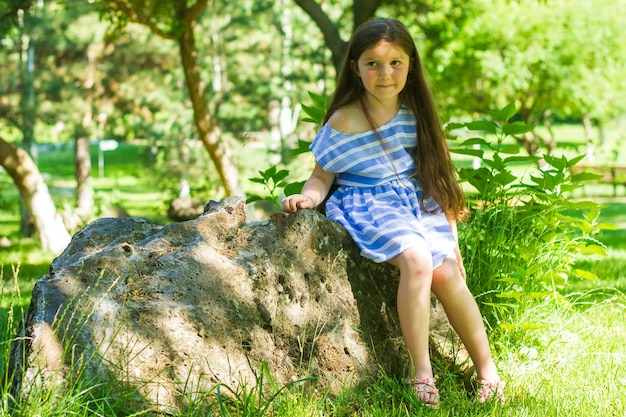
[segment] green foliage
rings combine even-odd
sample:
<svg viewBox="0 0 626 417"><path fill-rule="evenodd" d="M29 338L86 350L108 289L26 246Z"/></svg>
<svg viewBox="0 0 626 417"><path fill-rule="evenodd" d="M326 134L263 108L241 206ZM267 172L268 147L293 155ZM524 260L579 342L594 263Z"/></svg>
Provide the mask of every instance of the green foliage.
<svg viewBox="0 0 626 417"><path fill-rule="evenodd" d="M306 115L302 120L308 122L314 123L318 126L321 127L329 105L328 101L328 97L325 95L318 95L313 92L309 91L309 96L313 103L312 105L308 105L302 104L302 108Z"/></svg>
<svg viewBox="0 0 626 417"><path fill-rule="evenodd" d="M520 117L530 123L539 123L554 116L562 118L580 118L586 114L597 120L606 120L623 113L626 106L624 91L626 44L623 40L622 22L626 19L626 7L615 7L614 1L604 0L585 2L577 0L561 0L550 2L531 0L523 2L473 0L464 2L462 8L453 2L440 2L435 9L416 18L422 32L426 34L424 41L424 63L440 88L441 102L455 111L462 109L470 114L499 108L514 101L520 109Z"/></svg>
<svg viewBox="0 0 626 417"><path fill-rule="evenodd" d="M281 191L287 196L300 193L305 181L287 182L286 180L289 174L289 170L285 169L279 169L275 164L267 169L258 171L260 177L249 178L250 182L261 184L269 194L263 195L252 194L245 202L250 203L262 200L272 202L276 209L280 209L280 200L282 197ZM302 121L314 123L318 126L321 126L328 106L328 100L327 96L318 95L309 91L309 96L313 102L312 105L302 104L302 108L305 113ZM299 140L296 148L292 149L291 154L293 156L308 152L311 141Z"/></svg>
<svg viewBox="0 0 626 417"><path fill-rule="evenodd" d="M518 122L509 122L516 113L514 105L508 105L499 111L490 113L492 119L461 123L451 123L447 127L451 132L461 129L484 132L484 136L461 140L450 152L479 158L481 167L475 168L460 168L459 173L460 181L470 185L477 191L469 197L470 216L466 225L461 229L460 243L468 275L468 284L477 295L489 323L504 329L537 328L541 323L519 322L524 310L548 301L563 305L567 302L561 294L571 278L595 280L595 274L576 267L576 261L582 257L597 257L606 255L606 248L595 236L599 231L613 228L610 224L598 221L600 210L599 204L588 201L575 202L568 197L586 181L594 179L593 175L572 174L571 169L583 156L570 158L545 155L541 161L537 156L519 155L521 148L516 142L510 140L510 136L531 131L534 127Z"/></svg>
<svg viewBox="0 0 626 417"><path fill-rule="evenodd" d="M256 201L263 200L271 202L275 204L279 209L280 190L285 188L287 184L284 180L289 174L288 170L282 169L280 170L274 165L265 170L260 170L258 171L261 177L248 178L252 182L262 184L269 195L264 196L254 195L254 194L247 198L247 203L251 203Z"/></svg>

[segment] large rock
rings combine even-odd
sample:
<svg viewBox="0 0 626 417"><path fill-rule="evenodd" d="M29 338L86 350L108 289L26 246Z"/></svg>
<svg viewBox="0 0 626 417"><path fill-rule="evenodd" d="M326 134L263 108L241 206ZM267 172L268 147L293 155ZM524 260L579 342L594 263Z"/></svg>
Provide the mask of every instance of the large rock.
<svg viewBox="0 0 626 417"><path fill-rule="evenodd" d="M140 218L99 219L78 232L64 252L52 262L49 273L38 280L20 334L12 348L11 365L14 369L13 394L23 397L40 382L59 383L76 374L101 380L113 379L138 390L145 402L178 407L187 388L196 391L209 390L220 382L234 388L240 383L254 384L265 363L276 382L283 383L307 376L318 376L317 382L334 392L362 379L381 364L391 373L404 374L407 361L396 316L395 300L398 276L391 266L375 264L361 257L345 230L314 211L304 210L294 214L275 213L265 222L247 223L242 198L230 198L221 203L208 203L203 215L193 220L161 226ZM456 342L440 309L434 304L431 343L435 356L458 357L459 347L448 342Z"/></svg>

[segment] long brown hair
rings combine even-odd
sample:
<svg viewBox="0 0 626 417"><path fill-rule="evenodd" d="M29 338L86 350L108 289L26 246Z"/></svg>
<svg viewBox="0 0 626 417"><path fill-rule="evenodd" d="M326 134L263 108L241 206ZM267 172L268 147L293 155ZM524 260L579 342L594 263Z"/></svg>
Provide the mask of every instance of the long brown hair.
<svg viewBox="0 0 626 417"><path fill-rule="evenodd" d="M455 168L452 162L442 127L431 91L426 81L416 46L407 28L398 19L378 18L363 23L356 29L348 46L347 52L337 82L337 86L324 120L325 124L337 109L361 99L365 93L365 89L360 79L351 67L351 62L357 61L364 51L373 47L381 41L387 41L403 49L410 58L411 62L406 84L400 95L401 102L410 108L416 119L417 144L416 161L416 177L422 187L422 199L430 195L448 215L453 215L459 219L463 218L466 210L464 193L457 180ZM367 110L363 107L369 121Z"/></svg>

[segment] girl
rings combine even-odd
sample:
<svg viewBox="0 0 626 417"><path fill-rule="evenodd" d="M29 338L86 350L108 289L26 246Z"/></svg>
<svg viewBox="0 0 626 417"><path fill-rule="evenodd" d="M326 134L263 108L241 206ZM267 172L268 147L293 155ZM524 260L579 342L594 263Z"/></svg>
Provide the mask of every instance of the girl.
<svg viewBox="0 0 626 417"><path fill-rule="evenodd" d="M428 405L437 405L439 400L429 356L428 339L430 304L430 291L434 293L443 305L451 323L466 347L476 368L478 381L477 398L482 402L492 399L503 400L503 386L492 358L486 333L478 307L465 282L465 272L458 244L456 223L465 213L465 198L458 183L431 93L426 83L415 44L406 27L396 19L375 19L362 24L353 34L338 81L336 91L321 128L310 148L316 160L316 165L300 194L289 196L280 203L284 212L316 207L324 201L333 183L339 186L325 203L326 214L329 219L339 222L350 234L365 256L376 262L388 262L400 270L400 280L397 295L397 307L403 338L411 359L408 382L420 401Z"/></svg>

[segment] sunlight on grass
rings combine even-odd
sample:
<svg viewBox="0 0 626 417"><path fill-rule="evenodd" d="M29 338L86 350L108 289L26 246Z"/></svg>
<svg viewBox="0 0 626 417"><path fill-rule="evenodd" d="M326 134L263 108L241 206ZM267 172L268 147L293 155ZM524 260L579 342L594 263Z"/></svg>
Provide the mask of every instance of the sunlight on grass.
<svg viewBox="0 0 626 417"><path fill-rule="evenodd" d="M594 304L582 312L554 312L552 317L553 327L540 333L536 344L507 352L502 365L509 379L508 391L512 401L512 406L532 407L545 410L545 415L564 416L618 416L626 407L626 346L623 342L626 338L626 297L622 296ZM536 413L527 415L543 415Z"/></svg>

